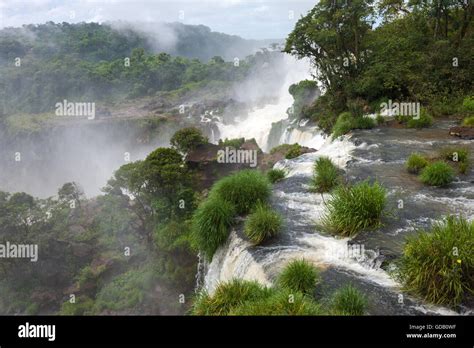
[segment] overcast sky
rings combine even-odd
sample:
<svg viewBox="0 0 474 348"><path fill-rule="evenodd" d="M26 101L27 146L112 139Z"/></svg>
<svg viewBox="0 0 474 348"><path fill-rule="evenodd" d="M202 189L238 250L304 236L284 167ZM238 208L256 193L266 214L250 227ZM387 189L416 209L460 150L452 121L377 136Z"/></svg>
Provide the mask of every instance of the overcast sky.
<svg viewBox="0 0 474 348"><path fill-rule="evenodd" d="M294 26L296 20L313 7L317 0L172 0L27 0L0 0L0 28L8 26L20 26L24 24L37 24L49 21L58 22L100 22L117 20L153 22L173 22L178 21L187 24L203 24L210 27L213 31L217 31L253 39L264 39L285 38Z"/></svg>

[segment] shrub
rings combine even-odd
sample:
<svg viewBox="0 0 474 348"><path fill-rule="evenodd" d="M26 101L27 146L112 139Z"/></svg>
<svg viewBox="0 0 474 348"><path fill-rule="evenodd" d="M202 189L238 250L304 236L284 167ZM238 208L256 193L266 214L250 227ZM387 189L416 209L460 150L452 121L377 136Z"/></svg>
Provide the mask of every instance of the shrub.
<svg viewBox="0 0 474 348"><path fill-rule="evenodd" d="M273 183L280 181L285 178L286 174L287 173L283 170L279 169L270 169L267 173L267 177L270 182Z"/></svg>
<svg viewBox="0 0 474 348"><path fill-rule="evenodd" d="M426 167L429 163L422 155L416 153L412 153L409 157L406 163L406 167L409 173L418 174L422 169Z"/></svg>
<svg viewBox="0 0 474 348"><path fill-rule="evenodd" d="M72 303L69 301L64 302L61 306L61 310L57 313L60 315L72 315L76 316L81 315L89 315L93 314L94 310L94 301L88 297L83 296L77 299L75 303Z"/></svg>
<svg viewBox="0 0 474 348"><path fill-rule="evenodd" d="M354 316L359 315L363 315L366 309L367 305L367 300L365 296L357 289L351 285L349 285L340 289L334 293L332 301L332 305L334 310L336 314L343 315L350 315Z"/></svg>
<svg viewBox="0 0 474 348"><path fill-rule="evenodd" d="M351 114L347 112L344 112L339 115L334 126L332 130L333 134L332 133L332 138L335 139L349 132L352 128L353 122L353 118Z"/></svg>
<svg viewBox="0 0 474 348"><path fill-rule="evenodd" d="M316 192L328 192L336 186L339 182L339 171L337 167L333 163L330 158L326 157L321 157L316 160L314 167L314 172L311 184L313 188Z"/></svg>
<svg viewBox="0 0 474 348"><path fill-rule="evenodd" d="M454 170L446 163L442 161L438 161L429 165L424 168L420 175L420 180L424 183L433 186L442 186L446 185L450 183L454 180Z"/></svg>
<svg viewBox="0 0 474 348"><path fill-rule="evenodd" d="M335 139L342 135L347 133L353 129L370 129L375 126L375 122L372 118L368 117L361 116L355 117L349 112L344 112L339 115L333 128L333 133L332 138Z"/></svg>
<svg viewBox="0 0 474 348"><path fill-rule="evenodd" d="M372 186L367 180L351 187L339 186L332 192L329 200L326 205L327 212L322 221L326 228L334 233L346 236L353 236L363 229L376 227L382 224L380 220L386 203L386 190L376 182Z"/></svg>
<svg viewBox="0 0 474 348"><path fill-rule="evenodd" d="M270 238L278 234L281 226L282 220L279 214L275 212L268 207L262 204L258 204L253 212L248 217L245 223L244 231L246 235L250 240L254 244L259 244L266 239Z"/></svg>
<svg viewBox="0 0 474 348"><path fill-rule="evenodd" d="M149 270L137 269L131 269L125 273L118 275L110 282L101 288L101 289L97 295L94 309L98 312L105 310L121 311L126 309L129 311L137 306L143 301L145 293L149 291L152 281L152 274Z"/></svg>
<svg viewBox="0 0 474 348"><path fill-rule="evenodd" d="M463 122L463 126L470 127L474 127L474 116L472 116L464 118Z"/></svg>
<svg viewBox="0 0 474 348"><path fill-rule="evenodd" d="M469 112L474 112L474 96L467 96L463 101L462 107L464 111Z"/></svg>
<svg viewBox="0 0 474 348"><path fill-rule="evenodd" d="M441 157L445 160L456 162L468 162L469 152L468 148L464 147L448 147L441 149L439 152L440 157Z"/></svg>
<svg viewBox="0 0 474 348"><path fill-rule="evenodd" d="M297 143L291 145L285 155L285 158L288 159L292 159L297 157L301 155L302 153L302 147L298 144Z"/></svg>
<svg viewBox="0 0 474 348"><path fill-rule="evenodd" d="M429 127L433 124L433 117L427 113L425 109L421 109L420 116L419 118L412 118L408 120L407 125L408 128L415 128L419 129Z"/></svg>
<svg viewBox="0 0 474 348"><path fill-rule="evenodd" d="M375 127L375 122L373 118L361 116L356 118L355 117L353 124L352 129L370 129Z"/></svg>
<svg viewBox="0 0 474 348"><path fill-rule="evenodd" d="M237 279L235 279L229 282L219 284L213 294L211 295L204 291L197 296L191 309L191 314L196 315L228 315L234 308L243 304L248 301L255 301L269 297L272 291L271 289L264 287L258 283L253 281L248 281Z"/></svg>
<svg viewBox="0 0 474 348"><path fill-rule="evenodd" d="M185 153L190 150L194 149L198 146L204 144L208 142L207 138L203 136L202 132L198 128L192 127L184 128L176 132L172 137L170 141L171 145L181 152Z"/></svg>
<svg viewBox="0 0 474 348"><path fill-rule="evenodd" d="M407 238L403 253L400 261L399 274L405 289L434 304L456 305L460 303L465 295L474 293L474 221L469 222L462 218L450 216L443 221L434 224L430 231L420 231L417 235Z"/></svg>
<svg viewBox="0 0 474 348"><path fill-rule="evenodd" d="M320 278L318 270L310 263L305 260L294 260L289 263L283 270L279 276L278 281L279 286L284 289L295 292L300 292L304 294L311 294Z"/></svg>
<svg viewBox="0 0 474 348"><path fill-rule="evenodd" d="M212 188L210 195L217 195L222 199L234 205L237 213L241 215L249 213L258 202L264 203L270 195L271 186L266 176L260 172L255 170L243 170L219 180Z"/></svg>
<svg viewBox="0 0 474 348"><path fill-rule="evenodd" d="M282 153L286 154L286 152L290 149L292 145L288 144L282 144L274 147L270 150L270 154L274 154L278 152L282 152Z"/></svg>
<svg viewBox="0 0 474 348"><path fill-rule="evenodd" d="M273 316L310 315L319 315L323 314L320 306L313 300L309 297L299 292L293 293L289 291L278 291L268 297L254 301L245 302L241 305L235 307L231 310L230 315L254 316L263 315Z"/></svg>
<svg viewBox="0 0 474 348"><path fill-rule="evenodd" d="M227 240L230 226L232 225L235 213L235 208L231 203L217 196L211 196L197 208L192 218L193 240L199 249L204 252L208 259L211 259L217 248Z"/></svg>
<svg viewBox="0 0 474 348"><path fill-rule="evenodd" d="M218 145L219 143L219 146L226 147L224 146L232 147L237 149L241 147L244 143L245 142L245 138L240 138L228 139L226 138L223 142L220 138Z"/></svg>

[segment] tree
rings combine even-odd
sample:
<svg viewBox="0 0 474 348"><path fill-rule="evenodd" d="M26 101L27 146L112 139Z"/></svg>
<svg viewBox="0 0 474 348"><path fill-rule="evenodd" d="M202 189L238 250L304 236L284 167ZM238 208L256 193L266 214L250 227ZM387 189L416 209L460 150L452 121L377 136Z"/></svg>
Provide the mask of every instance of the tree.
<svg viewBox="0 0 474 348"><path fill-rule="evenodd" d="M170 142L172 146L182 153L186 153L193 149L194 149L200 145L207 143L208 139L204 137L200 129L193 127L188 127L177 131L172 137Z"/></svg>

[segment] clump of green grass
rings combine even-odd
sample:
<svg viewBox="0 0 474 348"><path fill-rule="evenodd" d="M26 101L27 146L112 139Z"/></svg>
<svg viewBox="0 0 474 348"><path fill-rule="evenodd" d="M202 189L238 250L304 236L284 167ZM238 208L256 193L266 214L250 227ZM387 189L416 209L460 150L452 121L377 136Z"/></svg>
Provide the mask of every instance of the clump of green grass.
<svg viewBox="0 0 474 348"><path fill-rule="evenodd" d="M253 316L260 315L277 316L316 315L322 315L323 312L319 304L317 303L309 297L299 292L293 293L290 291L278 291L267 298L254 301L248 301L239 306L235 307L230 312L231 315Z"/></svg>
<svg viewBox="0 0 474 348"><path fill-rule="evenodd" d="M435 186L444 186L450 183L454 180L454 170L446 163L442 161L437 161L425 167L421 173L419 177L422 182L428 185Z"/></svg>
<svg viewBox="0 0 474 348"><path fill-rule="evenodd" d="M448 161L453 162L453 164L457 164L458 172L465 175L469 167L469 149L466 147L445 147L439 151L440 157Z"/></svg>
<svg viewBox="0 0 474 348"><path fill-rule="evenodd" d="M468 161L469 153L469 149L465 147L445 147L440 150L439 153L442 158L449 161L458 162L466 162Z"/></svg>
<svg viewBox="0 0 474 348"><path fill-rule="evenodd" d="M285 158L288 159L292 159L297 157L301 155L302 153L302 146L296 143L291 145L285 155Z"/></svg>
<svg viewBox="0 0 474 348"><path fill-rule="evenodd" d="M254 281L248 281L237 279L235 279L229 282L219 284L212 295L204 291L197 296L191 309L191 314L196 315L208 315L215 316L228 315L235 308L242 305L247 301L251 302L264 299L269 297L273 290L265 287Z"/></svg>
<svg viewBox="0 0 474 348"><path fill-rule="evenodd" d="M406 290L415 294L432 303L455 306L461 302L466 294L474 295L474 221L469 222L461 217L450 216L443 221L434 224L430 231L421 231L415 236L407 238L403 253L400 262L399 275Z"/></svg>
<svg viewBox="0 0 474 348"><path fill-rule="evenodd" d="M462 123L463 126L468 127L474 127L474 116L470 116L465 118L464 119Z"/></svg>
<svg viewBox="0 0 474 348"><path fill-rule="evenodd" d="M326 157L320 157L315 161L314 168L314 172L312 180L311 185L314 191L322 193L331 191L333 188L339 184L340 178L339 171L330 158Z"/></svg>
<svg viewBox="0 0 474 348"><path fill-rule="evenodd" d="M413 118L413 117L408 120L407 125L408 128L416 128L418 129L430 127L433 123L433 117L427 113L425 109L421 109L420 116L419 118Z"/></svg>
<svg viewBox="0 0 474 348"><path fill-rule="evenodd" d="M279 214L274 211L269 207L262 204L258 204L255 209L248 217L245 223L244 230L245 234L253 244L257 245L265 240L274 236L278 234L280 230L282 222L282 219Z"/></svg>
<svg viewBox="0 0 474 348"><path fill-rule="evenodd" d="M351 285L348 285L336 291L333 296L332 303L333 308L336 314L343 315L350 315L354 316L358 315L362 315L365 313L367 305L367 300L365 296L356 288Z"/></svg>
<svg viewBox="0 0 474 348"><path fill-rule="evenodd" d="M230 202L226 201L218 196L215 195L210 197L197 208L192 218L192 222L193 240L199 249L204 252L208 259L211 259L217 248L227 240L229 233L229 229L233 222L236 211L234 207Z"/></svg>
<svg viewBox="0 0 474 348"><path fill-rule="evenodd" d="M280 274L278 278L278 284L281 288L286 289L290 291L296 292L300 292L304 294L310 294L313 292L316 285L320 281L320 276L318 271L312 264L305 260L293 260L287 265Z"/></svg>
<svg viewBox="0 0 474 348"><path fill-rule="evenodd" d="M286 175L286 173L284 170L278 169L271 169L267 172L267 176L268 180L272 183L275 183L280 181L284 179Z"/></svg>
<svg viewBox="0 0 474 348"><path fill-rule="evenodd" d="M265 203L270 195L271 186L266 176L260 172L255 170L243 170L219 180L213 187L210 194L212 196L217 195L222 199L232 204L235 208L237 213L240 215L246 214L250 212L258 202Z"/></svg>
<svg viewBox="0 0 474 348"><path fill-rule="evenodd" d="M346 236L352 236L365 229L378 227L381 223L381 219L386 203L386 190L377 182L371 184L367 181L363 181L353 186L348 187L340 185L333 190L330 198L326 205L327 211L326 215L322 219L323 225L330 231L336 234Z"/></svg>
<svg viewBox="0 0 474 348"><path fill-rule="evenodd" d="M375 122L372 118L368 117L361 116L355 117L349 112L342 112L338 117L334 126L332 130L332 138L335 139L347 133L353 129L370 129L375 126Z"/></svg>
<svg viewBox="0 0 474 348"><path fill-rule="evenodd" d="M419 174L419 172L429 164L428 160L424 157L421 155L417 153L412 153L408 158L406 165L407 171L413 174Z"/></svg>

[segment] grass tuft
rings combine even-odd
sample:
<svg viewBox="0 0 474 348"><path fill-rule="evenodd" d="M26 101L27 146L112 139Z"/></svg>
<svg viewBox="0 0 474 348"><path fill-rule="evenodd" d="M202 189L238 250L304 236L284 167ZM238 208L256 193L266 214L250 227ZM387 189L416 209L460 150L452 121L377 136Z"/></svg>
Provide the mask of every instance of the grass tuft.
<svg viewBox="0 0 474 348"><path fill-rule="evenodd" d="M311 185L314 191L320 193L327 192L331 191L334 187L338 185L340 180L339 170L333 163L330 158L326 157L321 157L316 160L314 167L314 172L312 180Z"/></svg>
<svg viewBox="0 0 474 348"><path fill-rule="evenodd" d="M233 222L235 213L235 210L233 205L217 196L210 197L198 207L194 214L192 219L193 229L193 239L199 250L203 251L208 259L211 259L217 248L227 240L229 233L229 229Z"/></svg>
<svg viewBox="0 0 474 348"><path fill-rule="evenodd" d="M278 169L270 169L267 173L267 177L269 181L273 184L280 181L284 179L286 175L286 173L284 170Z"/></svg>
<svg viewBox="0 0 474 348"><path fill-rule="evenodd" d="M406 167L408 172L414 174L419 174L419 172L429 164L428 160L424 157L421 155L417 153L412 153L408 158L408 159L406 163Z"/></svg>
<svg viewBox="0 0 474 348"><path fill-rule="evenodd" d="M312 294L316 285L320 281L320 276L318 271L312 264L305 260L293 260L287 265L280 274L278 279L278 283L281 288L286 289L290 291L296 292L300 292L304 294Z"/></svg>
<svg viewBox="0 0 474 348"><path fill-rule="evenodd" d="M273 290L265 287L254 281L248 281L237 279L235 279L229 282L219 284L213 294L211 295L205 291L198 294L191 309L191 314L196 315L209 315L213 316L228 315L234 308L242 305L248 301L255 301L269 297Z"/></svg>
<svg viewBox="0 0 474 348"><path fill-rule="evenodd" d="M421 297L425 300L435 304L450 305L454 306L459 304L466 294L474 295L474 221L469 222L463 218L451 216L442 221L434 224L430 231L420 231L417 235L408 238L400 262L399 274L405 289Z"/></svg>
<svg viewBox="0 0 474 348"><path fill-rule="evenodd" d="M425 184L433 186L444 186L450 183L454 180L454 171L451 166L446 163L442 161L437 161L425 167L421 173L419 177L421 181Z"/></svg>
<svg viewBox="0 0 474 348"><path fill-rule="evenodd" d="M351 285L348 285L336 291L333 296L332 303L333 309L336 314L341 315L346 315L359 316L364 314L366 310L367 304L367 300L365 296L356 288Z"/></svg>
<svg viewBox="0 0 474 348"><path fill-rule="evenodd" d="M326 205L327 211L322 220L324 226L333 233L345 236L353 236L362 230L369 228L374 228L380 226L382 214L386 204L386 190L377 182L371 185L368 181L363 181L351 187L341 186L336 187Z"/></svg>
<svg viewBox="0 0 474 348"><path fill-rule="evenodd" d="M270 195L271 186L266 176L260 172L255 170L243 170L219 180L213 187L211 191L210 196L218 195L221 199L230 203L235 207L237 214L242 215L249 213L258 202L265 203Z"/></svg>
<svg viewBox="0 0 474 348"><path fill-rule="evenodd" d="M244 230L246 235L253 244L257 245L265 240L274 236L278 234L280 230L282 222L280 215L267 206L260 204L258 204L255 209L248 217L245 223Z"/></svg>

